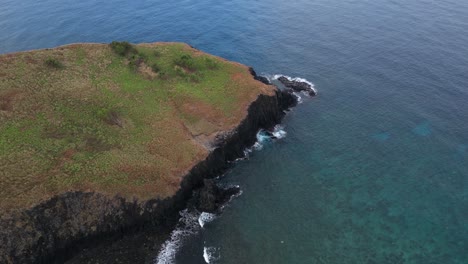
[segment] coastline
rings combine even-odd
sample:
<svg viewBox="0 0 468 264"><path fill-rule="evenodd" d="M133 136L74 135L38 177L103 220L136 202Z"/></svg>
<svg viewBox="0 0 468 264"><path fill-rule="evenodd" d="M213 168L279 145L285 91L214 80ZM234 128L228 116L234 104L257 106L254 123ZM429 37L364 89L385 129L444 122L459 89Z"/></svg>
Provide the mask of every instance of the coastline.
<svg viewBox="0 0 468 264"><path fill-rule="evenodd" d="M216 139L216 148L210 152L207 158L192 168L188 174L184 177L180 188L174 196L162 200L152 199L144 201L132 200L117 196L113 198L97 193L89 192L69 192L55 197L30 209L0 220L0 225L4 231L3 238L2 261L9 263L55 263L65 261L82 249L115 236L136 233L142 230L162 231L162 234L171 232L179 217L179 211L185 208L194 190L202 188L204 179L219 176L229 167L228 163L244 156L244 149L255 144L257 131L261 129L270 129L281 121L287 109L294 105L296 100L291 92L276 89L274 95L261 94L249 107L245 118L234 130L221 138ZM88 224L86 219L91 216L98 220ZM250 71L254 79L259 79L254 71Z"/></svg>

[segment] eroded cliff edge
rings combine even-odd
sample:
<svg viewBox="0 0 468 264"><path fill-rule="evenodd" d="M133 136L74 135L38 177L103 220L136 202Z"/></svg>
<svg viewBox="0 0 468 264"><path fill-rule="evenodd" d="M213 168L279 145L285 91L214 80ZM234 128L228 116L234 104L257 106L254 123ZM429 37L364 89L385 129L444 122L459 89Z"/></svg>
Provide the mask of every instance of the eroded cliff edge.
<svg viewBox="0 0 468 264"><path fill-rule="evenodd" d="M255 144L256 134L259 129L269 129L280 122L285 113L284 111L296 103L296 99L291 93L277 89L273 95L260 94L248 108L247 115L235 129L216 138L212 149L206 159L195 165L183 179L176 194L166 199L150 199L146 200L130 199L118 196L112 197L98 193L79 191L61 194L30 209L24 211L2 216L0 223L0 262L11 263L48 263L65 259L74 249L78 245L103 238L112 234L130 232L135 229L152 228L170 228L174 226L177 220L179 211L185 207L192 194L193 190L202 187L204 179L221 175L229 165L230 161L243 157L245 148Z"/></svg>

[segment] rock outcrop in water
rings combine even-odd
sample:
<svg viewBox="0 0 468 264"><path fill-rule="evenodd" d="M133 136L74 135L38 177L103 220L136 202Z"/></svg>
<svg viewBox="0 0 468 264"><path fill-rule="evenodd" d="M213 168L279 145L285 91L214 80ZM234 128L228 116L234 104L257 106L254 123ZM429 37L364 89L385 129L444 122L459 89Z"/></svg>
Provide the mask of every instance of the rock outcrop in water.
<svg viewBox="0 0 468 264"><path fill-rule="evenodd" d="M306 92L311 96L315 96L316 94L316 92L309 83L303 82L304 81L291 80L284 76L282 76L277 79L286 87L289 88L297 92Z"/></svg>
<svg viewBox="0 0 468 264"><path fill-rule="evenodd" d="M59 195L26 211L0 217L0 263L61 263L84 246L115 234L122 234L150 228L155 229L172 229L177 222L179 216L178 212L186 207L195 190L199 208L205 211L214 211L226 199L237 190L233 189L226 192L218 190L212 181L206 180L222 174L229 166L229 162L244 156L244 149L253 145L256 140L256 133L261 129L270 129L275 125L279 123L285 114L285 110L296 104L296 99L291 92L277 90L273 96L261 94L250 106L246 117L235 129L218 140L216 148L212 150L206 159L194 166L184 178L177 193L173 196L164 200L156 199L143 201L139 200L132 200L117 196L112 198L99 193L89 192L70 192ZM252 71L253 77L258 80L264 82L263 78L259 77Z"/></svg>

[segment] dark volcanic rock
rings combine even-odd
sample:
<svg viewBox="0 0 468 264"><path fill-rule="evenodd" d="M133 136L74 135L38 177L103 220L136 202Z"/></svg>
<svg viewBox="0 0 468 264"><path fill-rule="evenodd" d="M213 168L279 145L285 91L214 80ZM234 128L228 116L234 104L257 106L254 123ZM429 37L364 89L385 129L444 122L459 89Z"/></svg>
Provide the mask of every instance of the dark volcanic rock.
<svg viewBox="0 0 468 264"><path fill-rule="evenodd" d="M271 85L271 83L268 78L265 78L267 77L257 75L253 68L251 67L250 66L249 70L252 75L253 76L255 80L257 80L265 84L270 85Z"/></svg>
<svg viewBox="0 0 468 264"><path fill-rule="evenodd" d="M255 79L265 84L269 85L271 84L268 78L267 78L263 76L257 76Z"/></svg>
<svg viewBox="0 0 468 264"><path fill-rule="evenodd" d="M288 109L297 105L298 101L298 100L297 96L293 94L293 90L292 92L289 88L288 90L283 90L281 91L282 97L283 99L279 102L283 105L280 106L284 109Z"/></svg>
<svg viewBox="0 0 468 264"><path fill-rule="evenodd" d="M292 80L292 81L287 78L283 76L282 76L277 79L285 86L285 87L293 89L293 90L298 92L305 91L309 93L309 95L314 96L316 95L316 93L310 84L304 82Z"/></svg>
<svg viewBox="0 0 468 264"><path fill-rule="evenodd" d="M193 201L193 205L197 210L205 212L214 213L220 209L220 207L230 199L230 197L236 194L240 191L239 187L233 187L225 189L218 187L213 179L205 179L203 187L195 191L192 199Z"/></svg>

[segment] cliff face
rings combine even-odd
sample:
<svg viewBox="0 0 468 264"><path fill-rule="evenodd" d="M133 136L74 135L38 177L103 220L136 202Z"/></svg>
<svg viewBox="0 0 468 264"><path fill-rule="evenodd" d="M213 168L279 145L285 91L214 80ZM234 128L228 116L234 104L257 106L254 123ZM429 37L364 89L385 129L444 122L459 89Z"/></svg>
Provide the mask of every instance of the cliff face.
<svg viewBox="0 0 468 264"><path fill-rule="evenodd" d="M268 129L279 123L284 115L284 110L294 105L296 100L292 94L288 92L277 90L273 96L261 94L250 106L246 118L231 132L216 138L216 148L212 150L206 159L194 166L184 178L177 193L173 196L164 200L152 199L144 201L138 200L131 200L121 197L112 198L98 193L88 192L70 192L55 197L31 209L9 215L5 215L0 218L0 263L48 263L65 259L80 245L92 242L113 234L129 232L144 228L172 228L177 221L179 211L186 207L187 201L191 198L193 190L201 188L205 178L212 178L221 174L228 168L230 161L243 157L245 148L254 145L258 129Z"/></svg>

